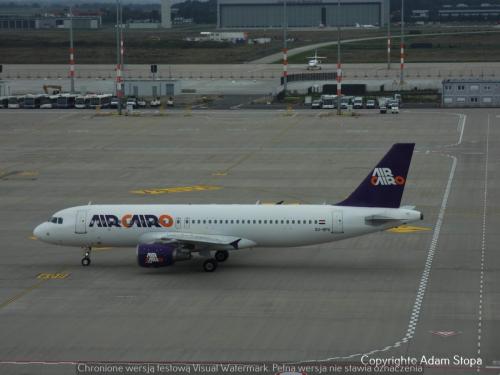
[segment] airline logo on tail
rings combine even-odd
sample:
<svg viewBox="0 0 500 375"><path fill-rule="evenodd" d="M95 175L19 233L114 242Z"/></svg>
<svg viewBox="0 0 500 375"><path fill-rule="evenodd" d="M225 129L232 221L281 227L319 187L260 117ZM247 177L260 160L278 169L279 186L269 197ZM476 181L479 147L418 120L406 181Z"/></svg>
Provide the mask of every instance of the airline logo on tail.
<svg viewBox="0 0 500 375"><path fill-rule="evenodd" d="M373 186L384 185L384 186L391 185L404 185L405 181L405 178L401 176L394 176L390 168L375 168L373 171L372 176L370 181Z"/></svg>

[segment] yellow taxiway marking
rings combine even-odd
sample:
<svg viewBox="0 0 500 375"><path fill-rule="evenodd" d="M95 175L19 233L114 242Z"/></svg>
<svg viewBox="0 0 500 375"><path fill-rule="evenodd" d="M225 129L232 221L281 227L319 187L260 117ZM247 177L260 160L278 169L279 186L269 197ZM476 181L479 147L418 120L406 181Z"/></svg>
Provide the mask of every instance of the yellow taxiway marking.
<svg viewBox="0 0 500 375"><path fill-rule="evenodd" d="M39 239L35 236L29 236L28 238L32 240L37 240Z"/></svg>
<svg viewBox="0 0 500 375"><path fill-rule="evenodd" d="M205 185L197 185L193 186L175 187L165 188L145 189L130 191L134 194L147 195L153 195L166 194L184 192L202 191L211 190L219 190L223 188L219 186Z"/></svg>
<svg viewBox="0 0 500 375"><path fill-rule="evenodd" d="M215 176L226 176L227 174L227 172L221 171L220 172L216 172L211 175Z"/></svg>
<svg viewBox="0 0 500 375"><path fill-rule="evenodd" d="M35 284L25 289L4 302L0 303L0 309L1 309L11 304L39 287L48 280L53 279L64 279L70 274L63 271L56 273L42 273L37 276L38 282ZM48 276L49 275L59 275L56 277ZM46 274L47 276L41 276ZM67 275L64 278L63 275Z"/></svg>
<svg viewBox="0 0 500 375"><path fill-rule="evenodd" d="M39 174L37 171L22 171L18 173L17 176L27 177L31 177L36 176Z"/></svg>
<svg viewBox="0 0 500 375"><path fill-rule="evenodd" d="M69 273L40 273L37 277L37 279L45 280L54 279L64 279L68 277L69 275Z"/></svg>
<svg viewBox="0 0 500 375"><path fill-rule="evenodd" d="M387 230L388 232L397 233L411 233L423 231L429 231L432 229L428 227L424 227L405 225L403 225L398 227L389 229Z"/></svg>

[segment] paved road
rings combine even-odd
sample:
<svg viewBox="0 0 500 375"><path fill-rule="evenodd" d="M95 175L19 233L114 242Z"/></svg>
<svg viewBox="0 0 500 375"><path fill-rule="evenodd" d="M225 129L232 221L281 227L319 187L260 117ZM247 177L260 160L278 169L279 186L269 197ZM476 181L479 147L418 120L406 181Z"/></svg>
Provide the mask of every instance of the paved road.
<svg viewBox="0 0 500 375"><path fill-rule="evenodd" d="M210 111L176 112L163 116L128 117L94 116L91 112L22 110L0 112L0 235L4 243L0 265L0 373L66 374L74 371L77 361L286 361L323 360L358 364L363 353L371 358L435 356L445 358L482 358L483 366L495 366L499 352L500 308L499 235L500 217L499 162L500 110L467 110L461 114L451 110L402 111L400 115L380 115L369 111L358 117L336 117L321 111ZM134 249L105 249L95 252L91 268L80 267L80 249L50 246L31 239L31 228L61 208L88 202L173 203L282 201L307 203L340 201L353 189L394 141L415 141L417 146L402 203L415 204L426 214L421 230L409 233L382 233L331 244L293 249L257 249L233 254L229 261L212 274L201 272L199 259L156 271L138 268ZM196 190L160 195L136 195L133 190L199 185L218 186L218 190ZM425 374L471 374L476 368L432 367L425 368ZM37 278L42 274L68 274L56 279Z"/></svg>
<svg viewBox="0 0 500 375"><path fill-rule="evenodd" d="M188 64L184 65L159 65L158 79L176 79L195 82L200 80L215 81L238 81L243 80L270 81L278 81L281 75L282 67L278 64L235 64L203 65ZM483 62L479 63L410 63L405 65L405 75L409 78L442 78L453 77L457 78L466 77L476 78L480 77L491 78L500 77L500 62ZM3 80L14 82L18 80L42 80L39 84L56 84L68 77L68 65L4 65L4 73L0 76ZM344 79L351 79L360 78L365 79L399 78L399 65L395 63L390 71L385 63L377 64L343 64ZM113 65L76 65L76 80L104 80L112 82L115 74ZM152 75L149 71L149 65L127 65L125 69L125 79L151 79ZM290 74L308 72L305 64L290 64L289 69ZM335 71L336 64L324 64L322 71Z"/></svg>

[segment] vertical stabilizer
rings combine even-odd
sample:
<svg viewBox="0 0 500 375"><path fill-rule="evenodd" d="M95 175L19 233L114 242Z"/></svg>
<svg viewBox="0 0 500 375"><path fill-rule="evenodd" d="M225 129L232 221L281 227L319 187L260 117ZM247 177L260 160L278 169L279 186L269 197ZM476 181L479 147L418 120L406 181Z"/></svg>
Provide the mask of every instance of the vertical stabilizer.
<svg viewBox="0 0 500 375"><path fill-rule="evenodd" d="M377 207L398 208L403 194L407 176L412 157L415 143L398 143L393 145L383 158L349 197L336 205L343 206L370 207Z"/></svg>

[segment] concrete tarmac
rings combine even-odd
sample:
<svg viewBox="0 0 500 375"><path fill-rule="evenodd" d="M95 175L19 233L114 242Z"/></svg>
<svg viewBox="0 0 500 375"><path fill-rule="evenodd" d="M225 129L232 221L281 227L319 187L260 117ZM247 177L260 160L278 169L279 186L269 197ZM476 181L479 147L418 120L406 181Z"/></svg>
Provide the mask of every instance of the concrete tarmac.
<svg viewBox="0 0 500 375"><path fill-rule="evenodd" d="M3 242L0 270L0 374L74 374L78 362L108 361L113 362L285 362L358 363L362 360L406 356L421 360L422 355L451 360L422 368L426 374L476 373L472 360L481 357L480 371L500 372L500 331L499 210L500 110L404 110L398 115L381 115L374 111L363 111L359 117L338 117L326 111L173 111L164 116L123 117L98 115L85 111L0 110L0 236ZM81 249L49 245L32 238L32 229L61 208L88 203L244 203L285 201L289 203L335 203L348 195L394 142L417 142L403 201L404 205L416 205L426 216L415 231L403 233L386 232L318 246L284 249L262 248L235 253L213 273L202 272L200 258L164 269L142 269L136 265L135 249L103 248L94 252L91 267L80 267ZM163 194L135 194L133 190L174 188ZM191 187L201 185L214 188L202 190ZM463 362L455 366L455 355Z"/></svg>

